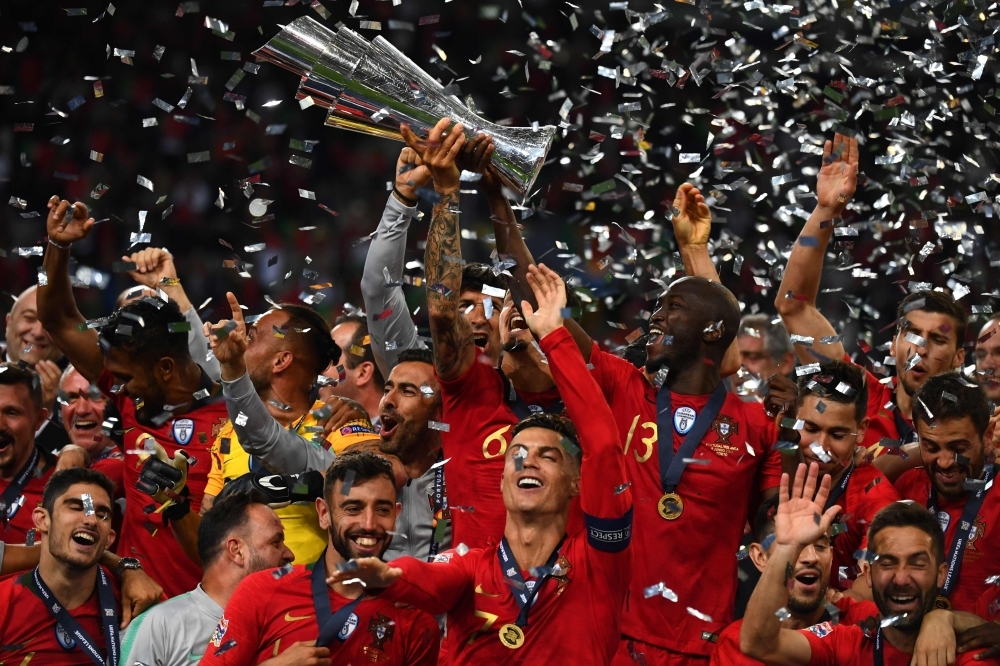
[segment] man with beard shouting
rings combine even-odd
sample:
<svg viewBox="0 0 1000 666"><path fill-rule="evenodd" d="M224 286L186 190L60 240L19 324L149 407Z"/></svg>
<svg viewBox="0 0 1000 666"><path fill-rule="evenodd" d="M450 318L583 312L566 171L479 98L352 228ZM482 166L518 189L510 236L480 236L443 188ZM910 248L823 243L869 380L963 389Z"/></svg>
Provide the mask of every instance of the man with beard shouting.
<svg viewBox="0 0 1000 666"><path fill-rule="evenodd" d="M911 503L896 502L880 511L872 522L868 535L870 546L876 557L867 573L882 620L866 628L823 622L798 631L781 627L781 619L787 612L788 590L800 552L827 533L841 508L836 505L826 508L831 485L828 474L819 482L819 468L814 462L806 473L806 465L798 465L790 496L788 474L783 475L779 493L780 503L775 518L775 542L763 574L746 609L739 641L744 654L772 666L850 666L907 666L912 663L940 666L955 663L955 636L986 622L974 615L933 609L935 596L947 573L942 533L935 519L923 508ZM994 660L976 661L969 651L960 656L957 663L998 663Z"/></svg>
<svg viewBox="0 0 1000 666"><path fill-rule="evenodd" d="M389 545L398 510L392 468L388 461L368 451L348 452L336 458L326 473L324 498L315 500L321 527L329 532L327 548L316 564L257 572L244 579L231 597L201 662L203 666L244 666L262 664L277 666L384 663L390 666L428 666L436 664L440 631L432 617L418 610L398 608L391 602L367 595L361 582L351 578L328 586L327 577L333 572L348 570L347 561L366 557L381 558Z"/></svg>

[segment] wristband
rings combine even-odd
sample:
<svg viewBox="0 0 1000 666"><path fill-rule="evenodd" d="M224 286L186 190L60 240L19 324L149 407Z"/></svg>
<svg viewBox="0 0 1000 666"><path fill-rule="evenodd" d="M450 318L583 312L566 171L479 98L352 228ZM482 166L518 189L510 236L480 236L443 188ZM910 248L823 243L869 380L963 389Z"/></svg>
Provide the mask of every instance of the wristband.
<svg viewBox="0 0 1000 666"><path fill-rule="evenodd" d="M417 205L418 201L417 199L412 199L402 194L394 184L393 187L393 193L402 200L402 202L407 204L408 206L412 207Z"/></svg>
<svg viewBox="0 0 1000 666"><path fill-rule="evenodd" d="M70 250L71 244L65 245L61 245L55 242L50 238L49 237L48 242L48 243L60 249L66 250Z"/></svg>

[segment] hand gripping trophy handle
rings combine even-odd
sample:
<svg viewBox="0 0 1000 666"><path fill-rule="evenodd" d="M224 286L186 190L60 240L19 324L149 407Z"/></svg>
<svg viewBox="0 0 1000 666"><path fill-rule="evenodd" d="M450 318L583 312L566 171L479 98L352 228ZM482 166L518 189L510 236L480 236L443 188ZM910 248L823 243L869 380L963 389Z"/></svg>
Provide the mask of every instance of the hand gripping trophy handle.
<svg viewBox="0 0 1000 666"><path fill-rule="evenodd" d="M437 121L444 117L463 124L468 138L482 132L492 137L495 148L492 163L503 183L523 197L527 196L544 162L556 131L555 126L527 127L506 127L487 122L471 111L458 99L381 36L370 42L349 29L331 30L309 17L302 17L293 22L253 54L302 76L296 98L311 97L316 104L328 109L325 125L403 141L398 127L404 122L418 135L426 136Z"/></svg>

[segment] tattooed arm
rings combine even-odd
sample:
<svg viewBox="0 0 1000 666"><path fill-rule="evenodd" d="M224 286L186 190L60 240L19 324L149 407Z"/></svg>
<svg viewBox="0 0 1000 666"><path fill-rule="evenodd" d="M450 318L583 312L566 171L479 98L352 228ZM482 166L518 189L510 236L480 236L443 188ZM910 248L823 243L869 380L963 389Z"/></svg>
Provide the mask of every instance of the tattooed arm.
<svg viewBox="0 0 1000 666"><path fill-rule="evenodd" d="M405 124L401 128L404 140L420 157L431 173L436 191L440 198L434 207L426 244L425 257L425 277L427 288L428 309L434 352L436 373L443 380L456 379L466 372L475 360L476 353L471 326L458 311L463 266L460 233L458 224L460 176L455 160L465 141L462 124L458 124L444 135L452 121L444 117L430 132L426 140L420 140Z"/></svg>

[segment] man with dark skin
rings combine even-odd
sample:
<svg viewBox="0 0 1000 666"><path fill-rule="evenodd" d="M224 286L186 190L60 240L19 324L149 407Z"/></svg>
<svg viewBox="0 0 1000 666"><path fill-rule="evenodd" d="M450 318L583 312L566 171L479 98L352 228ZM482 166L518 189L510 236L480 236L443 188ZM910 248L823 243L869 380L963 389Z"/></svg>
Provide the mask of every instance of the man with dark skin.
<svg viewBox="0 0 1000 666"><path fill-rule="evenodd" d="M219 386L195 363L188 348L187 323L175 302L145 297L123 307L100 331L88 327L74 300L68 271L72 244L85 238L96 224L83 203L63 201L54 196L50 199L47 226L49 240L43 263L48 283L38 287L39 316L51 336L84 378L95 384L113 400L120 411L125 438L124 488L127 500L119 550L129 557L146 556L145 566L171 596L185 592L197 584L202 574L185 553L197 550L195 544L183 543L184 535L165 528L164 519L182 521L191 507L197 511L209 469L211 437L227 415ZM139 489L140 474L157 459L150 454L158 446L165 460L193 457L198 461L190 466L186 479L189 501L162 502L158 513L147 514L142 507L149 505L149 493ZM152 448L144 449L147 439Z"/></svg>

